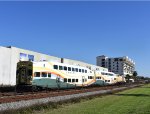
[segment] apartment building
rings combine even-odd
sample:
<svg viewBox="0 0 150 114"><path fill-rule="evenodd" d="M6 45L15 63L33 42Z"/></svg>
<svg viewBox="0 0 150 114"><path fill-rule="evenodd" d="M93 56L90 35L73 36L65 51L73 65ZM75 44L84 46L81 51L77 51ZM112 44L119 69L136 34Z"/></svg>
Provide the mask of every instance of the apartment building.
<svg viewBox="0 0 150 114"><path fill-rule="evenodd" d="M131 75L132 75L133 71L134 73L135 67L135 62L128 57L128 56L119 57L111 58L110 56L110 58L104 55L100 56L97 56L96 58L96 62L97 66L99 66L103 67L108 68L108 70L117 74L122 75L124 76L128 74Z"/></svg>

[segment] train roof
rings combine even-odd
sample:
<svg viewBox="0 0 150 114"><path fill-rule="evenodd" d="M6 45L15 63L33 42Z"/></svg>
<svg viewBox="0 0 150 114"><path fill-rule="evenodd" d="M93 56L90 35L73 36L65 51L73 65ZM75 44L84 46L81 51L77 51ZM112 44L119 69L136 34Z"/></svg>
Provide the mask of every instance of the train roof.
<svg viewBox="0 0 150 114"><path fill-rule="evenodd" d="M55 65L60 65L70 67L74 67L87 69L91 70L88 68L83 66L77 65L72 65L64 63L55 62L49 61L40 61L38 62L33 62L33 64L40 63L38 64L43 63L51 63Z"/></svg>

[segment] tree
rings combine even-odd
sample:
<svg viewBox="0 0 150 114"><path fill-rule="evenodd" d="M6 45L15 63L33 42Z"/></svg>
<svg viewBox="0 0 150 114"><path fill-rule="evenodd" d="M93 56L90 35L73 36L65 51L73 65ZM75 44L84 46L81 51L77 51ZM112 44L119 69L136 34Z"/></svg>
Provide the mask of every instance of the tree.
<svg viewBox="0 0 150 114"><path fill-rule="evenodd" d="M135 81L138 74L137 71L134 71L132 76Z"/></svg>
<svg viewBox="0 0 150 114"><path fill-rule="evenodd" d="M129 84L129 80L131 77L128 73L125 78L126 78L126 79Z"/></svg>

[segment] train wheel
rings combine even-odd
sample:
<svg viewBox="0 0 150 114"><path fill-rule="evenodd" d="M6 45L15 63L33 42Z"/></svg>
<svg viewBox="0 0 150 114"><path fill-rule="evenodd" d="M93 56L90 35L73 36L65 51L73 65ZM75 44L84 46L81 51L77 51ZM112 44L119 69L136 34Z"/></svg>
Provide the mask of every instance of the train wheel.
<svg viewBox="0 0 150 114"><path fill-rule="evenodd" d="M32 86L32 91L34 92L38 91L37 86L33 85L35 86Z"/></svg>

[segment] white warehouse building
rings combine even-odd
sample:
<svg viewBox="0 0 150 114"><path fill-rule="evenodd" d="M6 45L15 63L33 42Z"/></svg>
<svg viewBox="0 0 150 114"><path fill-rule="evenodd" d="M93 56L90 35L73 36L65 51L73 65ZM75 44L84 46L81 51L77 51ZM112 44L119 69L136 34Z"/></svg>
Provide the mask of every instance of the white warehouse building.
<svg viewBox="0 0 150 114"><path fill-rule="evenodd" d="M44 54L32 51L27 50L14 47L11 46L7 47L2 47L1 45L0 50L0 86L15 86L16 84L16 77L17 63L20 61L53 61L61 63L65 63L67 64L83 66L92 69L90 70L100 69L104 71L108 71L108 69L106 68L101 67L94 65L79 61L73 60L62 58L51 56Z"/></svg>
<svg viewBox="0 0 150 114"><path fill-rule="evenodd" d="M96 59L96 63L98 67L99 66L103 67L108 68L109 71L112 72L117 73L115 74L124 75L122 76L128 75L126 74L132 75L135 69L135 62L132 60L127 56L120 57L110 58L104 55L100 56L99 55Z"/></svg>
<svg viewBox="0 0 150 114"><path fill-rule="evenodd" d="M16 85L16 75L17 63L20 61L37 61L50 60L54 60L60 62L61 59L56 57L50 56L43 54L31 51L18 48L9 46L10 47L0 47L0 86L12 86Z"/></svg>

